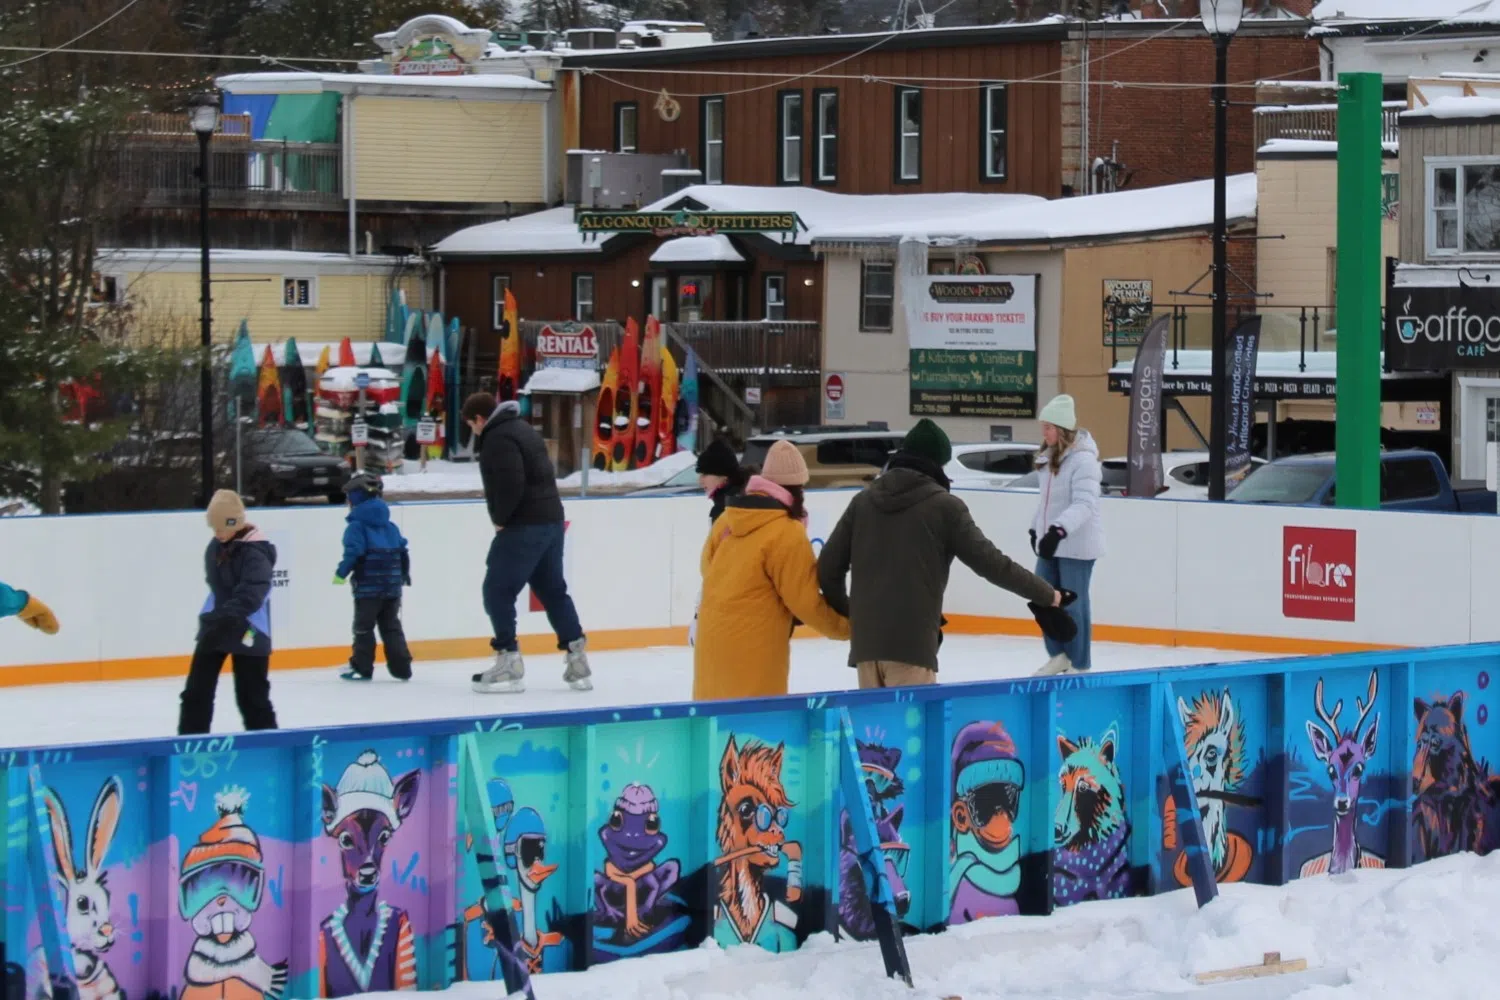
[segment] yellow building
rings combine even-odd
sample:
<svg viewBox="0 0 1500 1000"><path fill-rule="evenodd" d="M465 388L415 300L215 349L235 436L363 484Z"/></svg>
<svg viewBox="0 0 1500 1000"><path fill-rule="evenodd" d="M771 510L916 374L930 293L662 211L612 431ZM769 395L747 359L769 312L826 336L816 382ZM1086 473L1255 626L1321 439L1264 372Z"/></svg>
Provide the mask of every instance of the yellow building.
<svg viewBox="0 0 1500 1000"><path fill-rule="evenodd" d="M210 253L212 319L215 342L229 343L243 319L256 343L280 343L293 336L304 342L372 341L381 339L392 289L401 289L410 307L434 306L424 295L424 283L418 266L412 260L375 255L348 255L262 250L218 250ZM200 309L200 259L198 249L150 249L103 250L95 267L107 296L117 305L128 307L137 319L136 330L140 336L197 337Z"/></svg>

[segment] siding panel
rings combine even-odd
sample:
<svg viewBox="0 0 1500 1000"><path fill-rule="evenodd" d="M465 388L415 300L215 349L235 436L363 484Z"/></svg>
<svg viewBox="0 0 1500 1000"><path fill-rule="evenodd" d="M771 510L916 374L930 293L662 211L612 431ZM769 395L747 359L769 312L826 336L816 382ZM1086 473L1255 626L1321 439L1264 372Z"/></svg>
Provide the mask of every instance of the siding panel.
<svg viewBox="0 0 1500 1000"><path fill-rule="evenodd" d="M362 200L486 203L542 203L544 104L476 101L360 97L353 102L356 194ZM433 185L434 162L442 164L442 184ZM608 137L600 148L609 148Z"/></svg>

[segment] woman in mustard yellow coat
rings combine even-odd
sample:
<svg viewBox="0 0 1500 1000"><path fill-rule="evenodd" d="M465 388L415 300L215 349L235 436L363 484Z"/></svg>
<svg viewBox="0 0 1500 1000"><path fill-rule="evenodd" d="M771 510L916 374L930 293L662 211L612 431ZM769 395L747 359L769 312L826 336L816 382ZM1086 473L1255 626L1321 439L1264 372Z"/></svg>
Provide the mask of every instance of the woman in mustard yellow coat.
<svg viewBox="0 0 1500 1000"><path fill-rule="evenodd" d="M824 601L818 584L816 561L806 530L802 491L809 474L799 451L788 441L778 441L769 449L762 474L750 478L742 494L730 499L723 514L714 524L701 556L703 587L696 634L693 696L695 700L733 699L785 695L788 691L791 633L797 619L829 638L847 641L850 624Z"/></svg>

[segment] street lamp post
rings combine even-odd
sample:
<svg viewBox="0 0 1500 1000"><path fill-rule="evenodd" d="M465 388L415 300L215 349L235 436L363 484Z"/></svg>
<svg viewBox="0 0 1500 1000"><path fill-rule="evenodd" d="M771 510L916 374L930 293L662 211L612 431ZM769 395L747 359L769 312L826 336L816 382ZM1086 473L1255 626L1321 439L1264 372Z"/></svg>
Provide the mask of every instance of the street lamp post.
<svg viewBox="0 0 1500 1000"><path fill-rule="evenodd" d="M1214 109L1215 113L1214 164L1213 291L1212 312L1210 457L1209 500L1223 500L1225 495L1228 406L1227 365L1226 353L1228 306L1227 277L1227 218L1226 199L1227 177L1227 56L1229 45L1242 20L1244 0L1201 0L1201 14L1204 25L1215 45Z"/></svg>
<svg viewBox="0 0 1500 1000"><path fill-rule="evenodd" d="M219 121L219 102L216 94L202 94L195 98L190 110L190 124L199 142L199 163L197 172L199 180L200 264L200 331L202 354L200 365L201 476L202 506L206 508L214 490L214 470L211 301L210 280L209 202L210 198L209 147Z"/></svg>

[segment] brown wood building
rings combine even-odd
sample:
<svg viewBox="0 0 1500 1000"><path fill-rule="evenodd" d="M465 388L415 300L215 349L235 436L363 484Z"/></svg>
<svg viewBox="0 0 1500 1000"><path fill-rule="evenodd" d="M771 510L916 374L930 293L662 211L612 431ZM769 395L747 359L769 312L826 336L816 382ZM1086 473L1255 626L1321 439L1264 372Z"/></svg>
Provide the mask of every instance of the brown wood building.
<svg viewBox="0 0 1500 1000"><path fill-rule="evenodd" d="M749 185L798 184L857 194L993 190L1055 197L1062 194L1060 73L1065 24L1042 24L919 32L893 35L825 36L726 42L700 48L581 54L564 60L565 69L588 67L590 72L563 74L567 148L660 153L686 150L704 182ZM951 78L973 81L1039 79L1036 83L940 83ZM664 113L658 98L664 88L671 94ZM921 78L935 82L922 90L916 84Z"/></svg>

